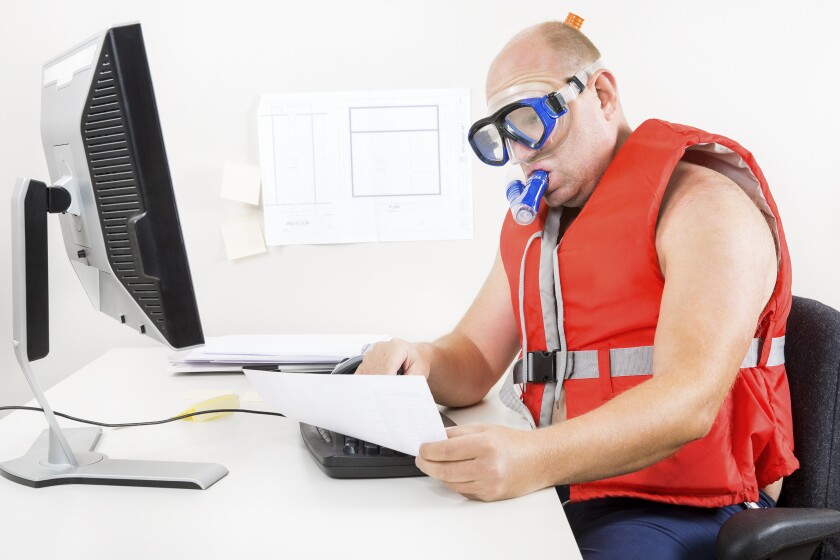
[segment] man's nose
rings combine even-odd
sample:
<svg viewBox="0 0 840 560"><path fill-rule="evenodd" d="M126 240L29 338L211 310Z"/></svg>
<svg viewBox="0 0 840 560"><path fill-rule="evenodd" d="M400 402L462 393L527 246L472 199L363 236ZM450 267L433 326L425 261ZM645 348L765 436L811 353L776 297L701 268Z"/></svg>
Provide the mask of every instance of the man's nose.
<svg viewBox="0 0 840 560"><path fill-rule="evenodd" d="M517 141L509 141L509 148L511 151L515 161L520 162L526 162L532 155L536 150L531 149L521 143Z"/></svg>

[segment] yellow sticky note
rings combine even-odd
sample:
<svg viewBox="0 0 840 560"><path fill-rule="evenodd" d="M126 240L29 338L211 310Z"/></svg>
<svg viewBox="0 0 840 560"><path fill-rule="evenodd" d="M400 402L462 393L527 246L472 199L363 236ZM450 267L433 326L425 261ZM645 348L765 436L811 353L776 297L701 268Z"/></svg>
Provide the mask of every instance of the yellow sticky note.
<svg viewBox="0 0 840 560"><path fill-rule="evenodd" d="M236 409L240 408L240 402L238 394L224 394L198 402L192 407L175 416L208 410L219 409ZM183 419L184 420L199 422L211 420L227 416L232 412L224 412L222 413L211 413L198 415Z"/></svg>
<svg viewBox="0 0 840 560"><path fill-rule="evenodd" d="M223 169L223 173L221 193L221 198L242 202L253 205L259 205L261 186L260 168L256 166L242 164L231 162L225 162Z"/></svg>
<svg viewBox="0 0 840 560"><path fill-rule="evenodd" d="M265 252L266 247L264 238L258 215L254 215L234 220L222 226L222 232L225 249L228 259L233 260Z"/></svg>

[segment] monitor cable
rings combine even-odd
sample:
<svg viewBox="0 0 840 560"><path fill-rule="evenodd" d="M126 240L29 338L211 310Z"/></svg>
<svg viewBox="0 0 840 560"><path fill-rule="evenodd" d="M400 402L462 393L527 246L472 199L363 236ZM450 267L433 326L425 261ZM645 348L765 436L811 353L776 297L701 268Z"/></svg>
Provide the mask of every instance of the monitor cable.
<svg viewBox="0 0 840 560"><path fill-rule="evenodd" d="M57 416L73 421L81 423L110 428L119 428L158 425L205 414L228 413L243 413L272 416L285 417L283 414L274 412L245 409L235 408L237 409L216 409L197 411L184 414L173 417L155 421L124 423L107 423L84 419L72 416L61 412L56 411L52 412ZM38 407L20 406L0 406L0 411L13 410L21 410L39 412L44 412L42 408Z"/></svg>

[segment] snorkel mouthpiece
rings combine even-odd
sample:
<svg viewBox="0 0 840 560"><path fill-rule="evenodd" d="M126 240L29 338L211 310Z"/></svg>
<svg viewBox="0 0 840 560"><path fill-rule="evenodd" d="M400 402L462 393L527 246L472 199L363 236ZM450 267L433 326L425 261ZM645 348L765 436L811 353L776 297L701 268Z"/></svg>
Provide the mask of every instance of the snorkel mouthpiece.
<svg viewBox="0 0 840 560"><path fill-rule="evenodd" d="M512 216L515 222L520 225L528 225L533 222L538 212L541 201L548 184L549 173L539 170L532 173L524 185L521 180L513 180L508 184L506 195L509 202Z"/></svg>

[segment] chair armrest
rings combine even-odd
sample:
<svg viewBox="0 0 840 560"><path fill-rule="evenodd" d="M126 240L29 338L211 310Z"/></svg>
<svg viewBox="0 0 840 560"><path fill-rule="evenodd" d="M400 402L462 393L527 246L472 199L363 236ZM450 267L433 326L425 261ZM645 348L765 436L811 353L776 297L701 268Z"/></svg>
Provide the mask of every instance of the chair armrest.
<svg viewBox="0 0 840 560"><path fill-rule="evenodd" d="M784 549L791 552L798 547L802 549L804 560L808 560L816 547L823 540L840 532L840 512L832 509L786 508L770 508L766 509L748 509L737 513L725 522L718 533L716 547L718 560L766 560ZM789 556L792 560L798 556Z"/></svg>

